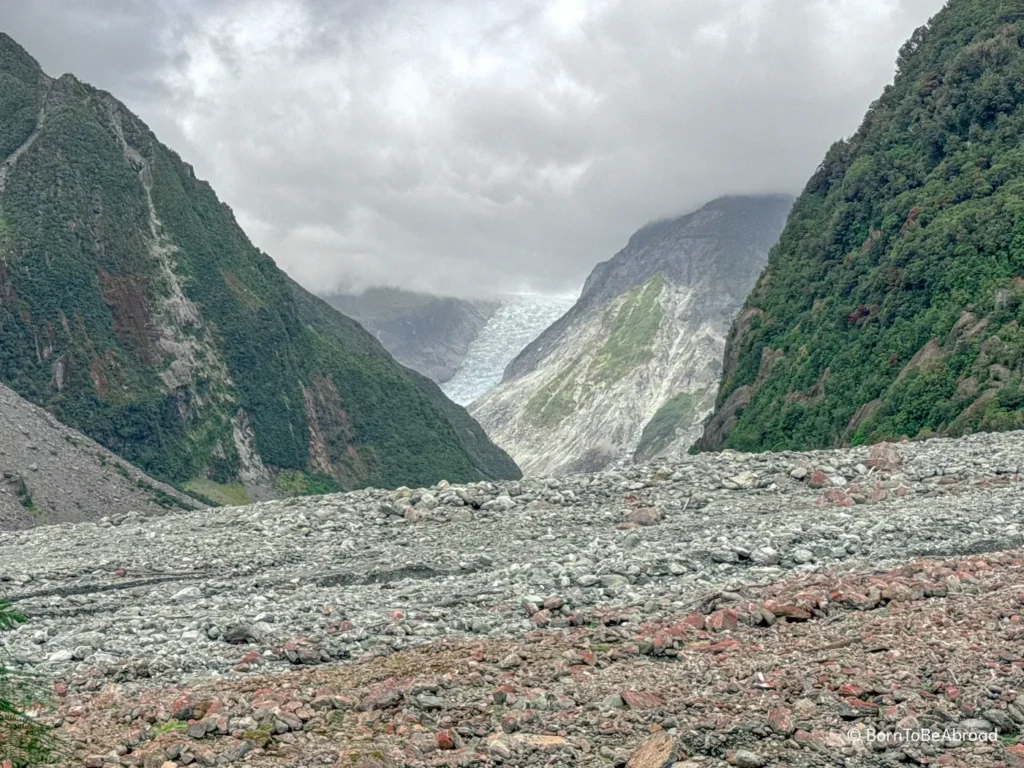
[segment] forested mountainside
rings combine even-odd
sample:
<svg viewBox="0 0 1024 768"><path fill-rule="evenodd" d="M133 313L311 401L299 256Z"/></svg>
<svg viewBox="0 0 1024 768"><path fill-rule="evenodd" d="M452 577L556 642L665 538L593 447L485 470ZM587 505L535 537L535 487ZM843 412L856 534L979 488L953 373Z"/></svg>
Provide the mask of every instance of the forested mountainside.
<svg viewBox="0 0 1024 768"><path fill-rule="evenodd" d="M439 384L447 382L455 375L474 340L500 306L500 301L472 300L436 296L393 288L371 288L359 294L345 293L326 294L322 297L335 308L356 320L375 336L400 363L420 372Z"/></svg>
<svg viewBox="0 0 1024 768"><path fill-rule="evenodd" d="M519 471L466 414L397 363L360 326L295 285L266 254L254 247L211 187L116 99L67 75L51 80L13 39L0 34L0 344L0 381L159 479L214 497L228 489L245 488L242 498L372 485L390 486L517 476Z"/></svg>
<svg viewBox="0 0 1024 768"><path fill-rule="evenodd" d="M48 412L30 403L0 383L0 531L50 524L87 521L131 511L143 514L161 514L169 510L189 510L202 508L203 504L169 486L155 480L87 437L61 424Z"/></svg>
<svg viewBox="0 0 1024 768"><path fill-rule="evenodd" d="M778 450L857 444L907 436L956 435L979 430L1003 430L1024 427L1024 329L1024 93L1024 3L994 0L953 0L901 48L895 81L870 108L856 135L834 144L800 196L765 270L730 332L715 413L699 445L703 449Z"/></svg>
<svg viewBox="0 0 1024 768"><path fill-rule="evenodd" d="M576 304L521 352L507 368L502 384L471 405L471 411L497 443L506 449L529 474L562 473L597 470L614 463L685 452L700 433L701 422L713 406L728 326L766 262L767 254L782 227L792 198L771 196L721 198L686 216L650 224L635 233L618 255L594 268Z"/></svg>

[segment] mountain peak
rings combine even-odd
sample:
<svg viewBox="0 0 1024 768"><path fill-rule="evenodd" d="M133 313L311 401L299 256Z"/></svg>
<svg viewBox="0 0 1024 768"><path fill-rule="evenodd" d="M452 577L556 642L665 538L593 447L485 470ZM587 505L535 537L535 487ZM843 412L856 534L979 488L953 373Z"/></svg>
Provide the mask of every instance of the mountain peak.
<svg viewBox="0 0 1024 768"><path fill-rule="evenodd" d="M38 63L25 49L6 33L0 32L0 74L6 74L27 82L35 82L42 74L42 69Z"/></svg>

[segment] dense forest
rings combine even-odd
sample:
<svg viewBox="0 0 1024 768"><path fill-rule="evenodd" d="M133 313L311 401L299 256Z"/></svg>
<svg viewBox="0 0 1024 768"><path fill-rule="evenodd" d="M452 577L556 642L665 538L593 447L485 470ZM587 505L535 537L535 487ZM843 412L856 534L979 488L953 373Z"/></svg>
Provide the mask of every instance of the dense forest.
<svg viewBox="0 0 1024 768"><path fill-rule="evenodd" d="M805 188L757 285L731 331L717 407L699 447L758 451L810 448L1024 427L1024 329L1024 83L1024 3L995 0L953 0L901 48L895 81L870 108L857 134L833 146Z"/></svg>

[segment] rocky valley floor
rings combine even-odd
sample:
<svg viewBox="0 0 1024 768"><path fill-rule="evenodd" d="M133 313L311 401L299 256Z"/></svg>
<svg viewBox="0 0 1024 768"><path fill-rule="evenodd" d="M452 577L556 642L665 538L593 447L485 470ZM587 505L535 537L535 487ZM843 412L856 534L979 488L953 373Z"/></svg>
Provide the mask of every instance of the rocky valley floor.
<svg viewBox="0 0 1024 768"><path fill-rule="evenodd" d="M126 514L99 521L0 534L0 593L30 620L1 639L16 658L56 681L59 727L72 765L435 766L753 766L1024 765L1017 735L1024 723L1024 551L1023 435L1009 433L827 452L747 455L725 453L584 476L419 490L371 491L192 513Z"/></svg>

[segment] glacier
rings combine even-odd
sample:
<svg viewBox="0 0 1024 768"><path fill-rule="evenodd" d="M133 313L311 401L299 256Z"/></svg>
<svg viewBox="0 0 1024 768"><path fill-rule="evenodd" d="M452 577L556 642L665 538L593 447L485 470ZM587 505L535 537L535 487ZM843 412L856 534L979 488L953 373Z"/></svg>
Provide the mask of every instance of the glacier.
<svg viewBox="0 0 1024 768"><path fill-rule="evenodd" d="M573 306L579 294L550 295L529 293L501 296L502 304L469 347L466 357L453 377L441 387L444 392L451 400L461 405L468 405L491 390L501 382L505 368L526 346Z"/></svg>

